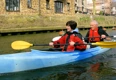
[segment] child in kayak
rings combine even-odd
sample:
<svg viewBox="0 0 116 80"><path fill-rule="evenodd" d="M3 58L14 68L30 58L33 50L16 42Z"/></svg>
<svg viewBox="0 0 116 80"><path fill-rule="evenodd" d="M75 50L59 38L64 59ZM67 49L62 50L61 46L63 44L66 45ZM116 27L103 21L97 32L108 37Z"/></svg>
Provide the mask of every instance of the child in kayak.
<svg viewBox="0 0 116 80"><path fill-rule="evenodd" d="M60 47L62 51L67 51L68 52L76 50L85 50L86 49L86 45L84 45L84 40L83 42L82 35L81 34L75 31L76 27L77 27L77 23L76 22L71 20L72 21L68 21L66 24L66 27L67 31L66 32L61 38L56 41L50 42L49 44L50 46L54 46L55 48L59 48ZM55 46L55 45L59 45L60 46Z"/></svg>

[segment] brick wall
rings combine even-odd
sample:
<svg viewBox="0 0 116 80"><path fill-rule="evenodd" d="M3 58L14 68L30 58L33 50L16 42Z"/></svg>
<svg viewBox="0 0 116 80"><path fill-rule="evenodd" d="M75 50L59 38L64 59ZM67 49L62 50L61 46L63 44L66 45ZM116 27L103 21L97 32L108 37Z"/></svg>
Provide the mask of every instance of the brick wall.
<svg viewBox="0 0 116 80"><path fill-rule="evenodd" d="M39 4L38 6L38 0L32 0L32 8L28 8L27 5L27 0L20 0L20 11L6 11L6 7L5 9L6 5L5 7L6 3L5 5L5 0L1 0L3 1L0 1L0 9L1 7L0 15L9 15L7 16L12 15L12 16L15 15L29 15L36 14L34 15L38 14L38 10L39 6L38 8Z"/></svg>
<svg viewBox="0 0 116 80"><path fill-rule="evenodd" d="M49 16L54 15L74 15L75 14L74 5L74 0L61 0L63 3L63 13L55 13L55 4L54 6L55 2L53 2L58 0L50 0L49 4L50 2L50 9L46 9L46 0L41 0L41 15L51 15ZM70 3L70 11L67 11L67 2Z"/></svg>
<svg viewBox="0 0 116 80"><path fill-rule="evenodd" d="M6 3L5 5L5 0L1 0L0 3L0 8L1 12L0 10L0 15L46 15L44 16L48 15L52 16L51 15L73 15L75 11L74 8L74 0L61 0L63 3L63 13L58 13L56 14L55 12L55 10L54 3L55 5L54 1L56 0L50 0L49 5L50 3L50 9L46 9L46 0L32 0L32 8L28 8L27 5L27 0L20 0L20 11L14 12L15 11L10 12L12 11L6 11L6 7L5 9L6 5L5 7ZM70 3L70 11L67 11L67 2Z"/></svg>
<svg viewBox="0 0 116 80"><path fill-rule="evenodd" d="M1 0L0 3L0 14L2 14L0 15L5 14L5 9L4 11L5 5L4 0Z"/></svg>

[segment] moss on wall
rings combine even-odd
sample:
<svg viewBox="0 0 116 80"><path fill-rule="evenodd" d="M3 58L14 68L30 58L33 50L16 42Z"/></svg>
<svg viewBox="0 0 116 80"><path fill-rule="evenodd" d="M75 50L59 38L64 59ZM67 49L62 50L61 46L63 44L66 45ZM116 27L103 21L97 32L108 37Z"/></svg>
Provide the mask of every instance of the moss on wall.
<svg viewBox="0 0 116 80"><path fill-rule="evenodd" d="M68 15L64 16L65 15L61 16L62 15L58 16L39 16L35 15L31 16L0 16L0 32L13 32L24 31L43 30L47 30L60 29L64 29L65 27L65 23L69 20L74 20L78 23L78 27L81 28L88 28L89 26L90 20L91 22L90 15L76 14L77 15L67 16ZM93 16L95 20L97 20L99 24L99 25L104 26L116 26L116 17L112 16Z"/></svg>

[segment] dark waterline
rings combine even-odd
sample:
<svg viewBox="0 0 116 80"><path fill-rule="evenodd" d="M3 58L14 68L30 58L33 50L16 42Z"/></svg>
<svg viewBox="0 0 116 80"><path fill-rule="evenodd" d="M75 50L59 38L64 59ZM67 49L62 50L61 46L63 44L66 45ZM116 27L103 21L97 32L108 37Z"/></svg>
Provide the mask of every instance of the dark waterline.
<svg viewBox="0 0 116 80"><path fill-rule="evenodd" d="M89 59L81 61L77 63L74 63L66 65L59 66L48 68L40 69L31 71L15 73L13 74L2 75L0 76L0 80L115 80L116 78L116 53L115 55L116 50L115 48L108 51L101 55L98 55ZM46 44L50 42L53 37L58 36L58 32L54 32L52 33L48 33L30 34L25 35L9 36L4 36L0 38L0 54L10 54L20 52L30 51L30 49L38 49L49 48L48 46L46 47L47 46L36 47L32 47L28 49L20 51L14 51L10 46L10 44L14 41L19 40L23 40L27 41L31 43L40 44ZM99 64L99 68L100 67L98 71L92 70L91 72L91 66L97 66L97 68ZM116 32L110 29L106 31L111 35L115 35L116 33ZM87 31L80 31L83 35L84 37Z"/></svg>

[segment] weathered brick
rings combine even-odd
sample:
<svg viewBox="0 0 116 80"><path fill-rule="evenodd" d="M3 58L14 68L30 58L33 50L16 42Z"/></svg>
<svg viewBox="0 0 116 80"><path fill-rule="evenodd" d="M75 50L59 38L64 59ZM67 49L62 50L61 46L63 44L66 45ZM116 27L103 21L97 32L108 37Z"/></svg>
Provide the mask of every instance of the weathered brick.
<svg viewBox="0 0 116 80"><path fill-rule="evenodd" d="M0 15L37 15L38 14L43 15L47 16L46 15L50 16L50 15L66 15L64 14L69 15L73 15L75 11L74 8L74 0L61 0L63 3L63 13L58 13L56 14L55 11L55 6L54 3L55 5L54 1L56 0L50 0L49 5L50 3L50 9L46 9L46 0L32 0L32 8L28 8L27 5L27 0L20 0L20 11L16 12L13 11L13 12L6 11L5 7L6 3L5 5L5 0L1 0L0 2L0 6L1 12L0 10ZM70 11L67 11L67 2L70 3Z"/></svg>

